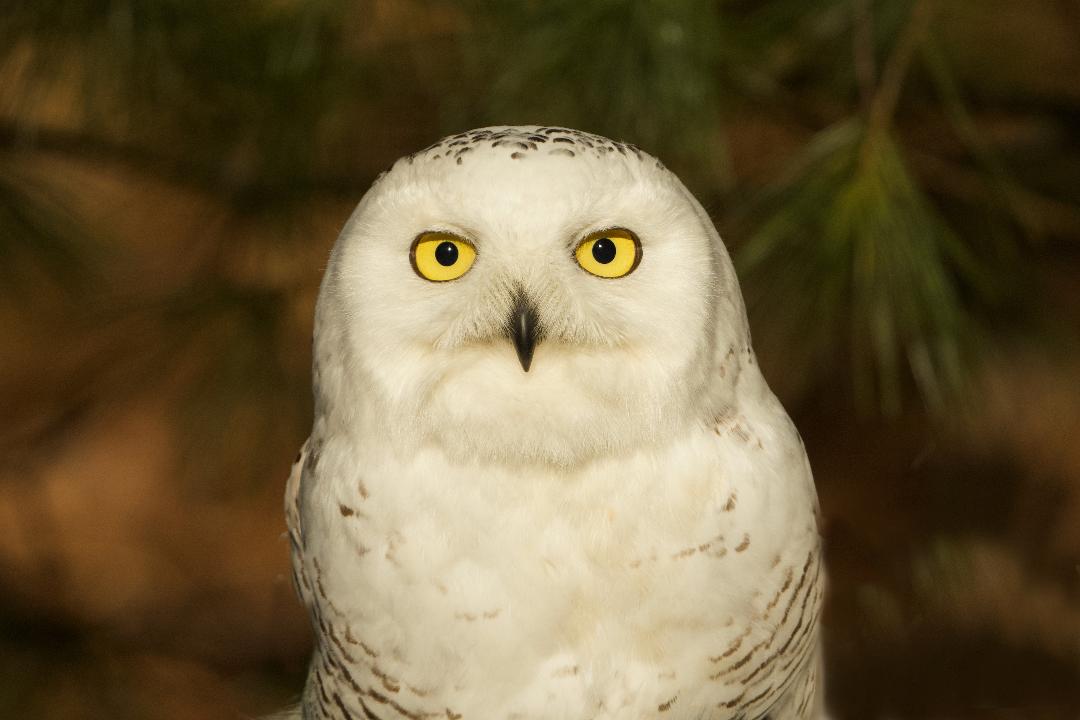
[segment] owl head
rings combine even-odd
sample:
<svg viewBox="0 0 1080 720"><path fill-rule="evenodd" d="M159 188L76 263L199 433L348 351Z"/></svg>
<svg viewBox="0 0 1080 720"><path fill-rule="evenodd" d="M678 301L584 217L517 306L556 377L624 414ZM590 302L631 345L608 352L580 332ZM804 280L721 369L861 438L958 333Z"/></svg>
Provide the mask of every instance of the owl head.
<svg viewBox="0 0 1080 720"><path fill-rule="evenodd" d="M339 236L326 271L315 316L315 412L344 431L356 426L407 453L427 445L463 462L576 464L660 442L692 423L707 422L732 401L742 367L752 361L741 295L726 251L707 215L678 179L653 158L632 146L563 127L488 127L449 137L396 163L373 184Z"/></svg>

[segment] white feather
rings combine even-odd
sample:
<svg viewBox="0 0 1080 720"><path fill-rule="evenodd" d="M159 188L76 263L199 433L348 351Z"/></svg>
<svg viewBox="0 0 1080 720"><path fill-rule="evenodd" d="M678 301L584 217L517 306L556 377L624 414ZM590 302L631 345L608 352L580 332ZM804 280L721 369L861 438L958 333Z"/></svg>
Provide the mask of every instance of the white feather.
<svg viewBox="0 0 1080 720"><path fill-rule="evenodd" d="M816 630L823 585L813 483L800 440L754 363L742 299L728 254L705 212L675 177L645 153L589 134L526 127L493 128L450 139L396 164L365 196L335 245L320 294L315 329L316 424L289 483L288 507L298 585L311 610L319 644L305 696L304 717L639 718L819 717L821 706ZM582 236L613 226L629 228L641 239L643 258L634 272L618 280L596 278L577 266L572 251ZM473 269L454 282L430 283L415 275L407 257L412 239L429 230L454 232L476 245ZM525 374L504 331L516 291L532 297L545 333Z"/></svg>

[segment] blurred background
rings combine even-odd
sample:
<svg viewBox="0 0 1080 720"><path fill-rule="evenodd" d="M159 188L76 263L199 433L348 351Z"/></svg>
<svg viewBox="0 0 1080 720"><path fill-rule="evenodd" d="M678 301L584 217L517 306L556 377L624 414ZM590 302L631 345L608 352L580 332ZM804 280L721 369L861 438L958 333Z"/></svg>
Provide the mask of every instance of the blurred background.
<svg viewBox="0 0 1080 720"><path fill-rule="evenodd" d="M7 0L0 24L0 717L150 719L254 717L296 700L311 639L288 579L281 500L286 474L310 424L310 333L315 294L334 236L376 174L398 157L447 134L486 124L566 124L629 141L661 157L704 202L737 260L762 366L805 437L822 500L832 588L826 615L830 702L837 718L1080 718L1080 52L1080 4L1075 0L558 0L484 3L465 0Z"/></svg>

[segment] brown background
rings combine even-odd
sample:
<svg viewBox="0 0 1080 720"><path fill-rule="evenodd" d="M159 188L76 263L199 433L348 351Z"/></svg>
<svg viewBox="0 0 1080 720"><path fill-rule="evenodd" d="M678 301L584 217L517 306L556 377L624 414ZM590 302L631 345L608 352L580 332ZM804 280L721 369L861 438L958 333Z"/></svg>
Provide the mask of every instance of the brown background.
<svg viewBox="0 0 1080 720"><path fill-rule="evenodd" d="M311 27L295 4L116 2L18 2L0 35L0 556L0 718L251 718L296 700L311 637L289 582L282 510L283 481L310 422L308 371L311 318L320 272L336 233L374 175L398 156L466 127L504 121L572 124L614 134L663 156L703 199L735 252L751 243L762 218L745 209L778 186L803 147L831 123L866 112L912 17L908 2L767 3L775 22L744 1L649 11L623 45L661 36L706 49L651 66L629 67L630 81L594 76L605 23L632 3L589 17L593 3L522 4L519 12L466 3L376 2L313 3ZM1003 291L989 303L962 289L959 299L979 328L962 394L932 412L903 371L901 407L888 413L853 389L849 337L839 332L824 355L799 361L781 320L751 304L762 366L804 435L821 494L831 580L826 617L830 702L839 718L1080 718L1080 374L1075 333L1080 314L1080 5L1069 0L950 0L935 4L926 37L943 49L978 138L999 158L1012 186L1008 201L992 194L989 170L960 139L916 48L890 119L919 187L979 258L1001 237L1011 250L991 271ZM705 52L751 38L755 28L768 37L740 58ZM584 57L582 77L568 77L557 63L568 47ZM770 293L768 272L746 278L748 298ZM681 116L665 116L648 91L669 92ZM857 49L868 15L870 52Z"/></svg>

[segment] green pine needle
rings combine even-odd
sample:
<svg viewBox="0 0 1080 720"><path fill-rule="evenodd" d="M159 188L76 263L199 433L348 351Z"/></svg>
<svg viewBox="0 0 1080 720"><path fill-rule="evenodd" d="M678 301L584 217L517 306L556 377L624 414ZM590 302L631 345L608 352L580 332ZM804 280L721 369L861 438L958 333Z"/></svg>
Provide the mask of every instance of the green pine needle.
<svg viewBox="0 0 1080 720"><path fill-rule="evenodd" d="M788 344L805 346L806 357L850 360L855 398L861 408L895 416L903 407L905 379L911 378L928 409L939 413L963 395L967 367L977 336L968 291L981 285L981 265L924 193L905 162L901 148L889 131L869 132L861 121L847 121L820 133L783 183L762 205L763 222L736 258L747 280L751 304L788 334Z"/></svg>

